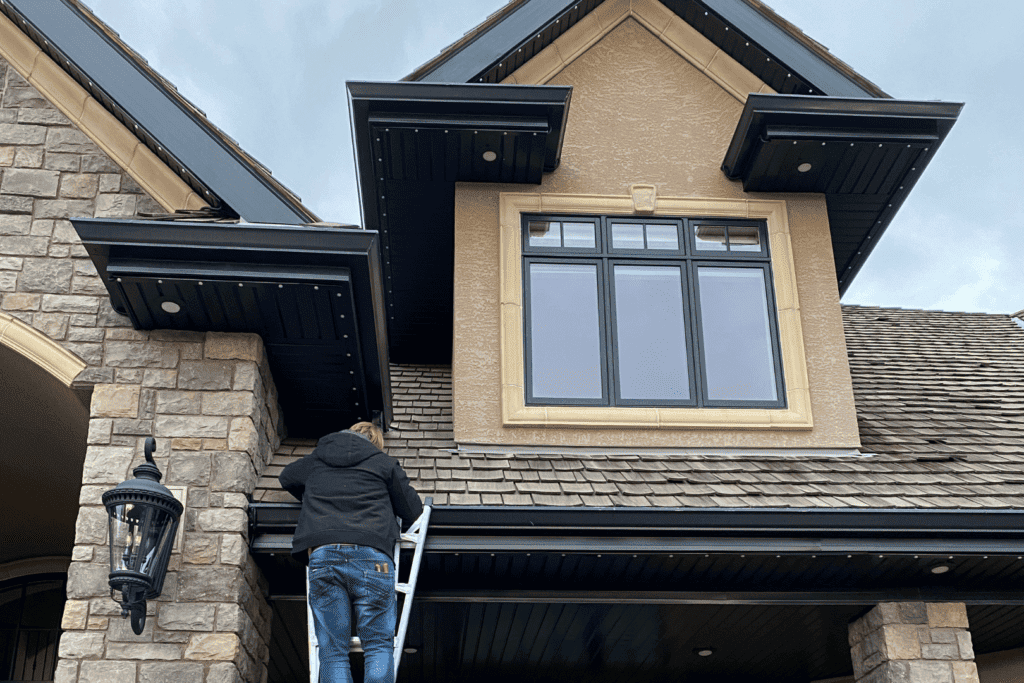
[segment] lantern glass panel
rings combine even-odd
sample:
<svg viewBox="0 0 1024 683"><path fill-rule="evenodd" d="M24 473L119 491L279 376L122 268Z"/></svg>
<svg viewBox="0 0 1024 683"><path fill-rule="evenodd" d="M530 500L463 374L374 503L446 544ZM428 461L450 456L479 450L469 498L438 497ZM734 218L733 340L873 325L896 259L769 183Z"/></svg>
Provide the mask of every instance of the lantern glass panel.
<svg viewBox="0 0 1024 683"><path fill-rule="evenodd" d="M116 571L131 571L151 575L160 551L165 549L172 534L173 520L169 513L144 504L132 503L125 503L114 506L109 519L110 529L111 570Z"/></svg>

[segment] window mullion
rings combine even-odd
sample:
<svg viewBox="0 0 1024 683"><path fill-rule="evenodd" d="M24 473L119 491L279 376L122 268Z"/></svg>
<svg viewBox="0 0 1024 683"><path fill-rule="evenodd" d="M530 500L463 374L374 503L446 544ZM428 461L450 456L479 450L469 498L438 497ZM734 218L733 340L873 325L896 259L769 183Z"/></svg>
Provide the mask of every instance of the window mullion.
<svg viewBox="0 0 1024 683"><path fill-rule="evenodd" d="M605 346L602 356L604 363L604 370L606 378L606 405L615 406L616 400L618 383L615 370L616 362L615 355L617 351L615 308L612 299L612 275L610 261L606 256L601 259L603 277L601 299L603 307L604 329L603 341Z"/></svg>
<svg viewBox="0 0 1024 683"><path fill-rule="evenodd" d="M603 330L602 341L604 346L602 350L603 371L605 378L605 405L612 406L616 405L617 379L615 375L615 366L616 340L614 330L616 323L614 316L614 308L611 296L612 278L608 256L610 249L611 241L608 217L602 216L598 221L599 245L602 253L601 262L601 270L604 280L598 285L601 287L600 300L603 308L602 312Z"/></svg>
<svg viewBox="0 0 1024 683"><path fill-rule="evenodd" d="M704 407L705 403L704 388L705 384L704 373L703 350L700 337L699 325L700 317L699 303L697 295L695 269L691 260L688 256L682 265L684 270L684 282L687 290L685 298L689 307L687 319L687 328L689 341L688 356L688 362L691 362L691 373L694 384L693 388L697 407Z"/></svg>

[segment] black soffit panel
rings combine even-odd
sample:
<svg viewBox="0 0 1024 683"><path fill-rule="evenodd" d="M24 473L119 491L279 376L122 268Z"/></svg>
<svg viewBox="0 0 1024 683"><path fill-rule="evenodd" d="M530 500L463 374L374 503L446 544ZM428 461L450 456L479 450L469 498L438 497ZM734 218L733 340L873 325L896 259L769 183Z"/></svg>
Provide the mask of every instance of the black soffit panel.
<svg viewBox="0 0 1024 683"><path fill-rule="evenodd" d="M135 328L258 333L263 338L289 435L315 437L341 429L380 410L390 422L390 384L376 233L351 228L91 219L71 219L107 287L114 309L130 317Z"/></svg>
<svg viewBox="0 0 1024 683"><path fill-rule="evenodd" d="M347 83L363 222L368 229L380 231L391 361L402 363L450 363L451 354L454 188L456 182L541 183L542 175L558 167L572 89L565 86L513 86L419 83Z"/></svg>
<svg viewBox="0 0 1024 683"><path fill-rule="evenodd" d="M848 287L955 122L963 105L956 103L820 97L792 95L750 94L721 167L730 179L741 179L746 192L812 192L826 195L837 275L841 294Z"/></svg>
<svg viewBox="0 0 1024 683"><path fill-rule="evenodd" d="M462 181L540 183L542 173L554 171L559 163L572 89L568 86L533 86L381 82L347 82L365 227L373 229L382 221L388 202L386 183L391 180L440 181L451 183Z"/></svg>

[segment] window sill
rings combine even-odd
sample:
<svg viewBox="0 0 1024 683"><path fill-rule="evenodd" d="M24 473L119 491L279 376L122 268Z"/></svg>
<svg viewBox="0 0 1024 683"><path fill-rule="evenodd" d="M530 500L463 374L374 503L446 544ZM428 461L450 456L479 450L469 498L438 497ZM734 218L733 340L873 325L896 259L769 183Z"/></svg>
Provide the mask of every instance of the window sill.
<svg viewBox="0 0 1024 683"><path fill-rule="evenodd" d="M504 385L503 390L502 411L503 425L510 427L575 427L608 428L770 430L804 430L813 428L809 391L805 389L791 389L787 391L789 407L785 409L709 408L595 407L525 405L523 389L517 386Z"/></svg>

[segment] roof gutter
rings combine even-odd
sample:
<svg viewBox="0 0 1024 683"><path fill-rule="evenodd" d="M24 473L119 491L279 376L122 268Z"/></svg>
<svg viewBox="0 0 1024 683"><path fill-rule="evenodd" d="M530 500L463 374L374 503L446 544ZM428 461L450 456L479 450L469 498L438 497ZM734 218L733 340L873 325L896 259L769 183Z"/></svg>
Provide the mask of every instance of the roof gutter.
<svg viewBox="0 0 1024 683"><path fill-rule="evenodd" d="M771 508L592 508L485 506L441 506L433 507L427 549L436 552L553 551L658 552L698 551L703 552L867 553L886 552L1021 554L1024 550L1024 510ZM289 548L300 508L300 503L253 503L249 510L253 552L282 552Z"/></svg>

